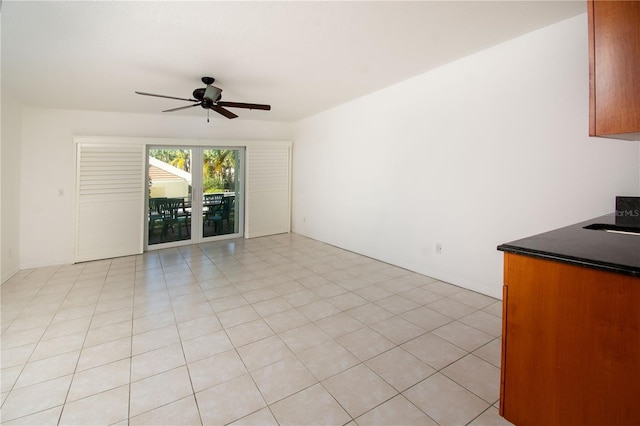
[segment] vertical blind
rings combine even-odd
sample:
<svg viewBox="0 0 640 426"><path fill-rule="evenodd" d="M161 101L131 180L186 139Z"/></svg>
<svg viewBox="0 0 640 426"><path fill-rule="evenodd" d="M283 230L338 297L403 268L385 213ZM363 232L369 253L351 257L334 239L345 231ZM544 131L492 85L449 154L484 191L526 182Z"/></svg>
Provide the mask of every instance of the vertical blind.
<svg viewBox="0 0 640 426"><path fill-rule="evenodd" d="M76 262L116 257L142 253L143 247L145 188L145 155L146 151L144 146L137 146L102 144L88 144L78 143L77 149L76 185L75 256Z"/></svg>
<svg viewBox="0 0 640 426"><path fill-rule="evenodd" d="M247 176L246 189L247 193L246 204L247 217L246 222L246 234L247 238L290 232L290 146L247 147Z"/></svg>

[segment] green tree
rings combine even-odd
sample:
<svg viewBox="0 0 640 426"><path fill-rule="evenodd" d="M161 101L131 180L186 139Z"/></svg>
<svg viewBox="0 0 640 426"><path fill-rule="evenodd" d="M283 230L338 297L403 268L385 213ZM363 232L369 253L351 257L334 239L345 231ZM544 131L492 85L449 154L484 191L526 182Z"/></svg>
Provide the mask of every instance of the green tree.
<svg viewBox="0 0 640 426"><path fill-rule="evenodd" d="M189 151L181 150L176 150L176 155L169 164L177 168L185 171L190 172L190 160Z"/></svg>
<svg viewBox="0 0 640 426"><path fill-rule="evenodd" d="M234 179L235 163L234 150L205 150L203 157L203 173L205 192L209 192L229 190Z"/></svg>
<svg viewBox="0 0 640 426"><path fill-rule="evenodd" d="M185 171L190 172L191 167L190 150L162 149L153 149L148 152L150 156L173 166L180 169Z"/></svg>

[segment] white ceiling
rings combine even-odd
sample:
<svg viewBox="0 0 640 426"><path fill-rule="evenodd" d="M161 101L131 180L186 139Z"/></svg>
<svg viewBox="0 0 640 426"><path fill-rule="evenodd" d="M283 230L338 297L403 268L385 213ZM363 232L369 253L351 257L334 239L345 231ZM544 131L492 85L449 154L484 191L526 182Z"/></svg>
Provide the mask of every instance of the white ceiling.
<svg viewBox="0 0 640 426"><path fill-rule="evenodd" d="M135 90L188 98L194 88L203 87L200 76L216 77L215 85L223 89L223 101L271 103L271 112L233 109L243 119L295 121L427 71L433 68L498 43L586 11L586 1L488 1L338 2L328 1L282 2L269 1L249 2L93 1L87 2L65 1L26 2L4 0L2 4L2 96L18 96L25 104L43 107L143 113L152 113L189 104L181 101L134 95ZM206 115L200 107L170 114Z"/></svg>

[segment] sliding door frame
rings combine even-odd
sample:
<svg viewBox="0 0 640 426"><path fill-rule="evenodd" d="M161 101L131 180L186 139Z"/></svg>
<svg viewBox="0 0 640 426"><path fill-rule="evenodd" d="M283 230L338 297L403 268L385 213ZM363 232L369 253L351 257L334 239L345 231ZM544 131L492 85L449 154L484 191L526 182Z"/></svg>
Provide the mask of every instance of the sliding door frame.
<svg viewBox="0 0 640 426"><path fill-rule="evenodd" d="M148 157L151 150L169 148L173 149L190 150L191 154L191 209L190 238L182 240L149 245L148 226L149 190L146 194L145 213L144 224L146 237L145 242L145 251L150 251L235 238L244 238L244 232L245 190L246 150L244 146L229 146L214 144L197 146L187 145L146 145L147 174L149 167ZM238 151L238 157L240 168L234 172L235 179L236 193L234 227L237 223L238 232L207 237L203 237L203 202L202 198L203 190L203 159L205 150L223 150L225 149Z"/></svg>

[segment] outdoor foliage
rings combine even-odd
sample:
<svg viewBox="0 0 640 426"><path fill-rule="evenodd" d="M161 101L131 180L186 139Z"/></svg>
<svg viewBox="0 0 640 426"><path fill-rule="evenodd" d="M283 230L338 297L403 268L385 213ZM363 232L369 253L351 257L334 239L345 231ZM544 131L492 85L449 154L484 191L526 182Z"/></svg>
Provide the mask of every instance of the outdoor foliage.
<svg viewBox="0 0 640 426"><path fill-rule="evenodd" d="M149 155L172 166L190 173L191 164L190 157L190 150L178 150L154 149L150 151Z"/></svg>
<svg viewBox="0 0 640 426"><path fill-rule="evenodd" d="M205 192L233 191L234 176L235 170L235 158L233 150L205 150L203 157L203 183Z"/></svg>
<svg viewBox="0 0 640 426"><path fill-rule="evenodd" d="M205 150L203 154L203 185L205 193L215 192L230 191L234 190L236 159L234 150ZM157 159L187 172L191 172L191 165L190 150L167 149L153 149L149 151L149 155Z"/></svg>

